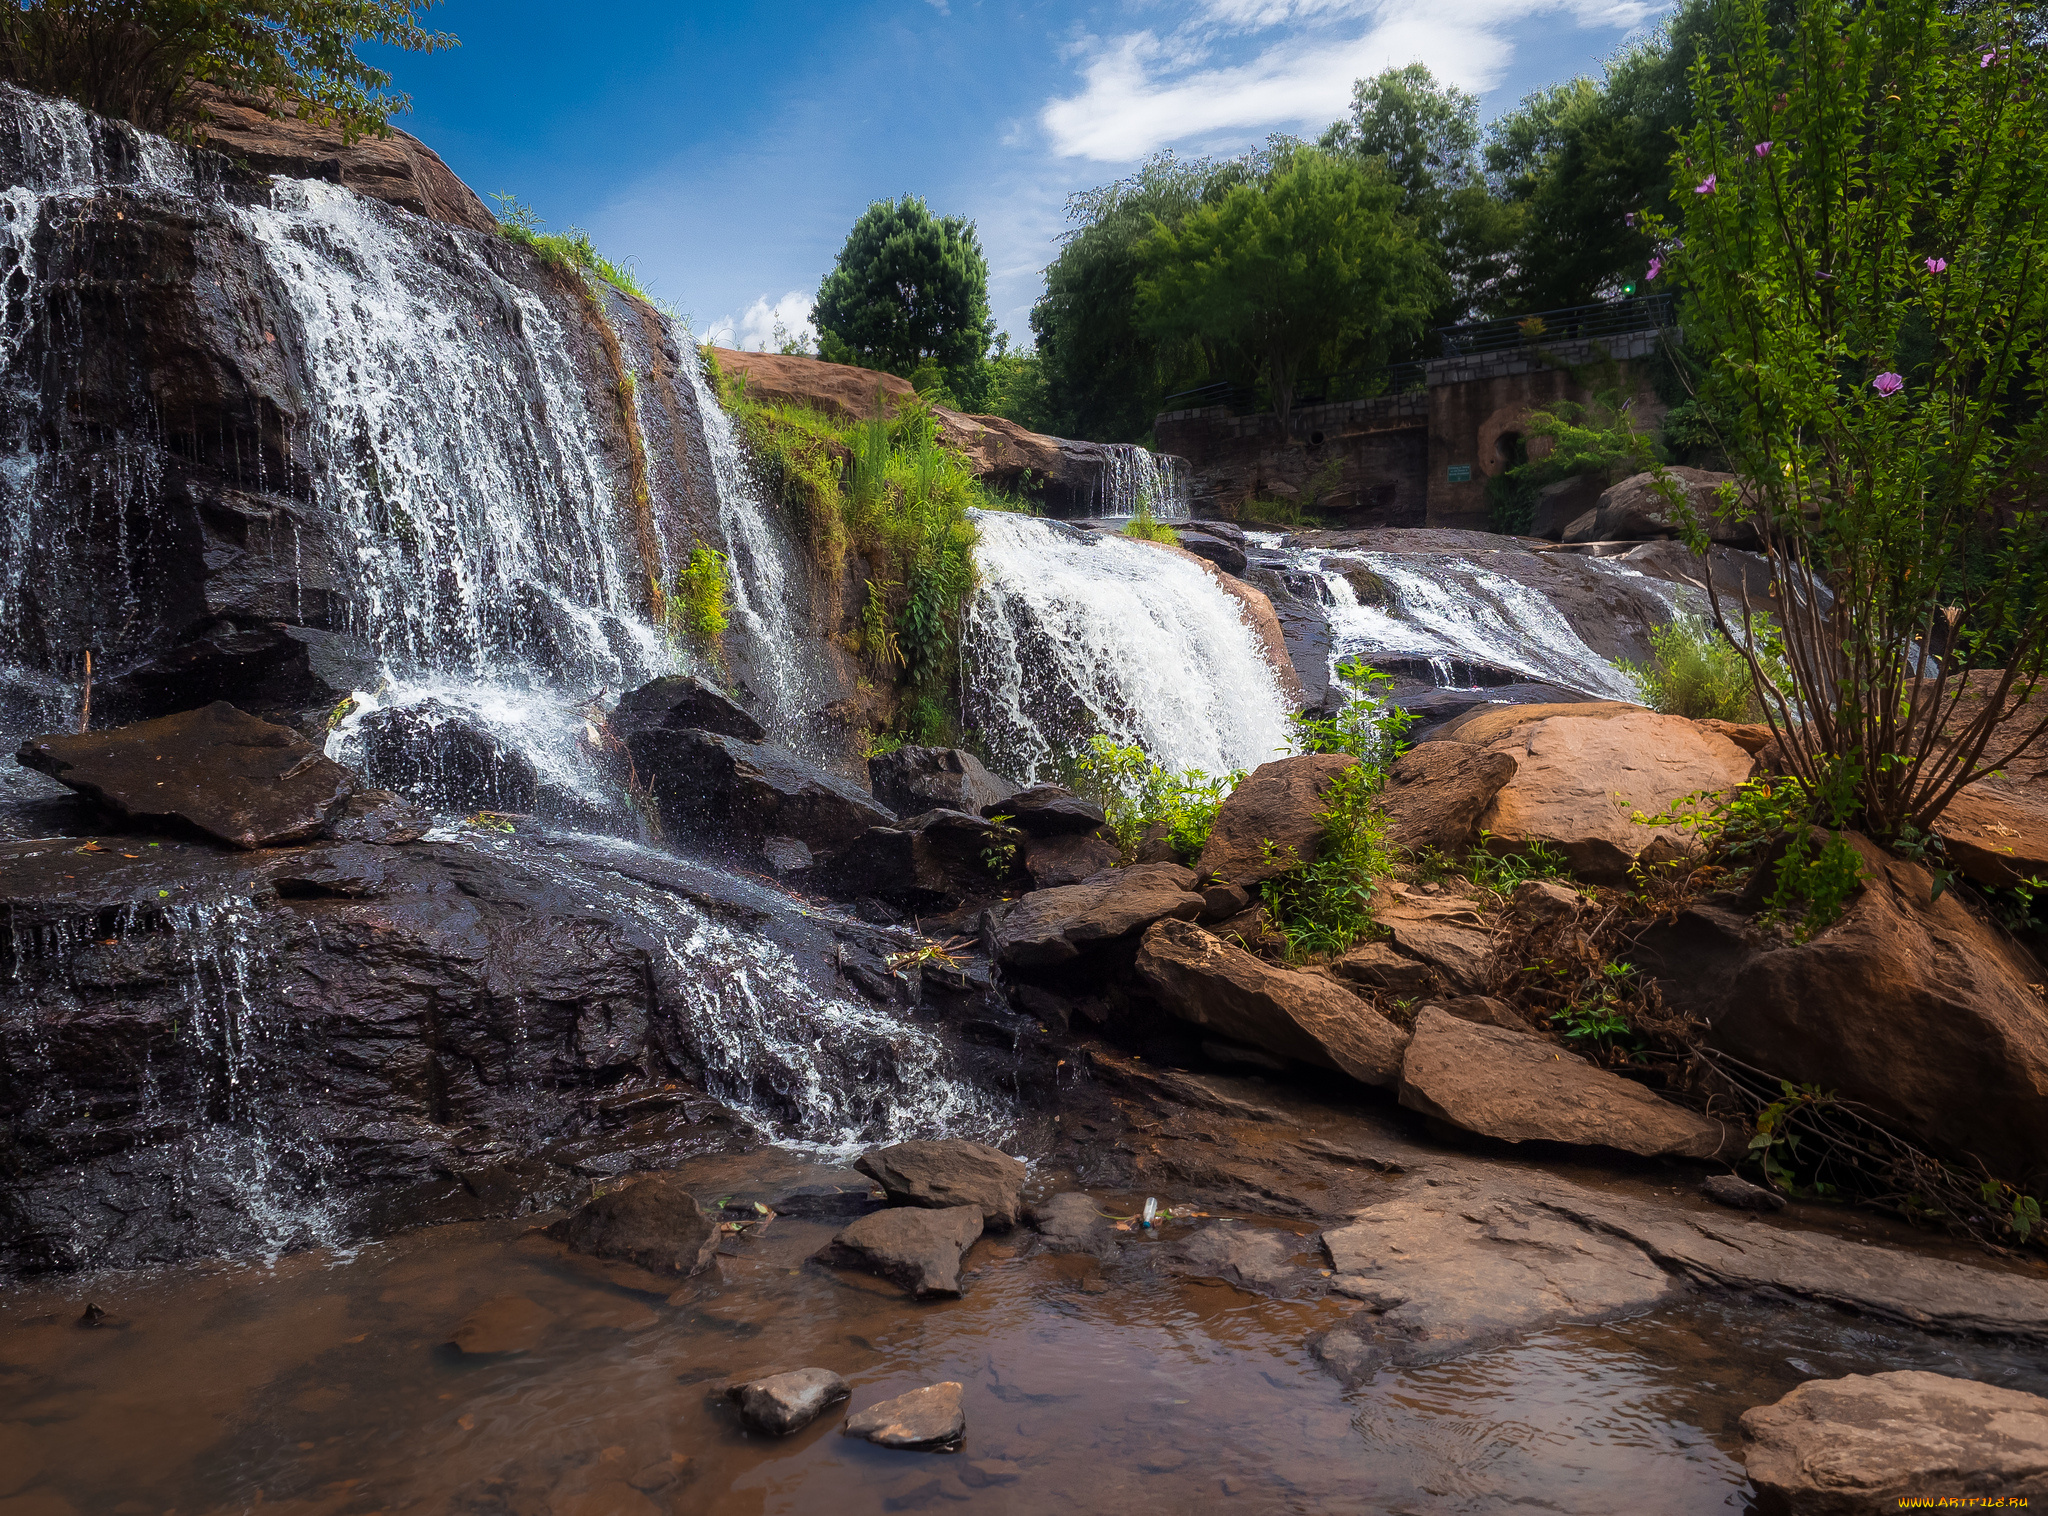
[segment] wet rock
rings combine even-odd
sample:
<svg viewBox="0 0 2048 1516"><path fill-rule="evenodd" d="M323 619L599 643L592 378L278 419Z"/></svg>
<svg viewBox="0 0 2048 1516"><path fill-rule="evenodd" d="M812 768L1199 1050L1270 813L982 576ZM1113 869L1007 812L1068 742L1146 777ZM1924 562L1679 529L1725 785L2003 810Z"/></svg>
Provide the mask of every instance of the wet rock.
<svg viewBox="0 0 2048 1516"><path fill-rule="evenodd" d="M1368 1004L1327 978L1274 967L1186 920L1169 920L1152 927L1142 940L1136 970L1168 1010L1180 1018L1237 1041L1316 1066L1338 1070L1368 1085L1390 1085L1398 1078L1406 1035Z"/></svg>
<svg viewBox="0 0 2048 1516"><path fill-rule="evenodd" d="M282 621L214 616L186 633L177 643L135 661L96 690L95 701L104 710L135 718L153 718L196 709L224 699L245 709L280 711L332 704L341 694L314 675L307 643Z"/></svg>
<svg viewBox="0 0 2048 1516"><path fill-rule="evenodd" d="M850 1395L850 1387L840 1375L821 1368L807 1368L736 1383L728 1388L729 1398L738 1404L740 1420L751 1429L776 1436L790 1435L813 1423L828 1407Z"/></svg>
<svg viewBox="0 0 2048 1516"><path fill-rule="evenodd" d="M1481 1135L1512 1143L1539 1140L1614 1147L1643 1156L1712 1157L1731 1137L1722 1124L1666 1102L1641 1085L1596 1068L1577 1055L1532 1035L1462 1020L1431 1006L1420 1011L1401 1071L1400 1104Z"/></svg>
<svg viewBox="0 0 2048 1516"><path fill-rule="evenodd" d="M1033 838L1092 833L1105 824L1106 817L1101 807L1058 785L1045 784L1032 787L1004 798L999 804L982 807L982 815L1006 814L1011 817L1010 824Z"/></svg>
<svg viewBox="0 0 2048 1516"><path fill-rule="evenodd" d="M710 1268L719 1237L714 1219L706 1216L679 1176L654 1175L599 1195L563 1221L549 1228L549 1234L566 1243L572 1251L600 1259L628 1263L662 1277L686 1278Z"/></svg>
<svg viewBox="0 0 2048 1516"><path fill-rule="evenodd" d="M1080 883L1117 866L1121 855L1114 842L1092 833L1065 833L1046 837L1028 837L1019 849L1019 861L1034 890L1042 890Z"/></svg>
<svg viewBox="0 0 2048 1516"><path fill-rule="evenodd" d="M1735 1209L1765 1212L1781 1210L1786 1204L1785 1198L1774 1191L1750 1183L1732 1174L1719 1174L1708 1177L1699 1186L1700 1193L1715 1203Z"/></svg>
<svg viewBox="0 0 2048 1516"><path fill-rule="evenodd" d="M1008 909L995 933L995 956L1007 966L1024 968L1052 966L1076 960L1084 950L1129 937L1166 917L1189 921L1203 910L1204 898L1193 891L1197 876L1178 864L1158 863L1111 871L1081 884L1028 893Z"/></svg>
<svg viewBox="0 0 2048 1516"><path fill-rule="evenodd" d="M679 674L656 679L622 696L607 722L613 735L622 741L637 733L693 729L733 737L749 742L763 742L768 735L764 726L722 690L693 674Z"/></svg>
<svg viewBox="0 0 2048 1516"><path fill-rule="evenodd" d="M925 1449L944 1447L959 1442L965 1431L964 1388L961 1383L948 1381L922 1388L875 1404L847 1417L843 1432L888 1448Z"/></svg>
<svg viewBox="0 0 2048 1516"><path fill-rule="evenodd" d="M464 1319L449 1339L449 1345L466 1355L493 1355L522 1353L536 1346L556 1319L554 1314L524 1296L505 1296L486 1302Z"/></svg>
<svg viewBox="0 0 2048 1516"><path fill-rule="evenodd" d="M1686 794L1731 790L1749 777L1754 760L1736 744L1683 718L1635 709L1588 718L1588 706L1527 709L1565 711L1516 726L1493 745L1515 758L1516 771L1490 802L1477 823L1494 836L1494 848L1511 850L1534 842L1559 849L1577 874L1595 882L1622 883L1635 856L1661 836L1681 845L1686 839L1676 828L1639 825L1632 815L1660 813ZM1472 725L1455 728L1458 740L1485 728Z"/></svg>
<svg viewBox="0 0 2048 1516"><path fill-rule="evenodd" d="M823 1220L847 1220L868 1214L880 1208L884 1202L873 1195L864 1182L856 1187L808 1186L776 1196L768 1205L777 1215Z"/></svg>
<svg viewBox="0 0 2048 1516"><path fill-rule="evenodd" d="M669 836L723 846L745 855L759 855L765 838L794 838L822 857L853 845L869 828L894 826L896 819L853 785L784 750L702 731L641 731L626 738L628 750L642 780L650 786Z"/></svg>
<svg viewBox="0 0 2048 1516"><path fill-rule="evenodd" d="M1477 820L1498 791L1516 772L1515 760L1509 754L1468 749L1457 743L1421 743L1394 761L1380 802L1389 819L1388 835L1394 843L1417 853L1430 848L1448 854L1462 854L1476 839Z"/></svg>
<svg viewBox="0 0 2048 1516"><path fill-rule="evenodd" d="M1243 545L1215 534L1205 528L1194 526L1177 527L1179 545L1182 549L1215 565L1228 575L1243 575L1248 565L1248 558Z"/></svg>
<svg viewBox="0 0 2048 1516"><path fill-rule="evenodd" d="M1838 923L1801 946L1748 942L1705 921L1688 940L1663 943L1658 958L1643 960L1662 983L1700 978L1721 992L1707 1002L1715 1044L1794 1083L1813 1082L1863 1105L1939 1152L1979 1157L1992 1173L2020 1177L2039 1172L2048 1140L2048 1014L2030 958L1949 890L1934 899L1928 871L1850 833L1867 878Z"/></svg>
<svg viewBox="0 0 2048 1516"><path fill-rule="evenodd" d="M1000 887L1000 849L1017 841L1017 834L979 816L956 810L931 810L893 825L870 827L861 837L805 876L803 884L842 899L870 897L908 906L956 905L970 899L991 897Z"/></svg>
<svg viewBox="0 0 2048 1516"><path fill-rule="evenodd" d="M370 711L356 722L348 753L370 783L396 791L423 805L462 811L481 809L514 814L530 814L541 805L544 787L538 770L530 758L489 730L477 717L439 700L427 700Z"/></svg>
<svg viewBox="0 0 2048 1516"><path fill-rule="evenodd" d="M1277 760L1259 766L1222 802L1197 866L1203 877L1213 876L1241 886L1251 886L1319 855L1322 833L1323 790L1334 775L1357 760L1342 754L1315 754Z"/></svg>
<svg viewBox="0 0 2048 1516"><path fill-rule="evenodd" d="M1362 944L1346 952L1328 965L1329 972L1339 979L1404 998L1427 994L1435 985L1435 976L1427 964L1400 952L1386 942Z"/></svg>
<svg viewBox="0 0 2048 1516"><path fill-rule="evenodd" d="M1553 923L1573 917L1582 903L1578 892L1567 885L1553 880L1526 880L1516 886L1510 897L1509 908L1512 913L1526 920L1539 923Z"/></svg>
<svg viewBox="0 0 2048 1516"><path fill-rule="evenodd" d="M1741 1416L1746 1470L1760 1491L1760 1509L1818 1516L1873 1516L1933 1497L1950 1504L2020 1501L2048 1495L2048 1399L2008 1388L1922 1371L1899 1371L1803 1382L1775 1404L1750 1409Z"/></svg>
<svg viewBox="0 0 2048 1516"><path fill-rule="evenodd" d="M953 748L907 747L868 758L868 774L875 799L902 816L914 816L928 811L943 810L978 815L1000 811L1002 804L1018 791L1018 787L992 774L972 753Z"/></svg>
<svg viewBox="0 0 2048 1516"><path fill-rule="evenodd" d="M1094 1197L1081 1192L1064 1192L1030 1207L1033 1228L1048 1249L1055 1252L1098 1253L1106 1249L1109 1243L1108 1223Z"/></svg>
<svg viewBox="0 0 2048 1516"><path fill-rule="evenodd" d="M1291 1233L1229 1221L1215 1221L1164 1248L1161 1261L1166 1269L1193 1277L1218 1280L1253 1293L1272 1295L1287 1293L1313 1276L1290 1260L1303 1247L1303 1240Z"/></svg>
<svg viewBox="0 0 2048 1516"><path fill-rule="evenodd" d="M341 812L356 787L353 775L321 754L297 732L258 720L221 701L201 709L101 732L38 737L24 744L16 756L22 766L41 771L129 822L147 826L185 826L241 849L272 848L316 837Z"/></svg>
<svg viewBox="0 0 2048 1516"><path fill-rule="evenodd" d="M897 1206L861 1218L837 1234L816 1256L829 1266L867 1271L897 1284L915 1297L956 1296L963 1292L958 1274L962 1257L983 1232L983 1221L980 1207L971 1205L939 1210Z"/></svg>
<svg viewBox="0 0 2048 1516"><path fill-rule="evenodd" d="M876 1181L893 1204L938 1209L971 1206L977 1209L987 1227L1006 1231L1018 1222L1022 1186L1028 1170L1024 1162L990 1146L959 1139L914 1139L864 1153L853 1166Z"/></svg>
<svg viewBox="0 0 2048 1516"><path fill-rule="evenodd" d="M396 845L418 840L434 824L431 817L419 811L390 791L372 789L352 794L339 814L327 826L326 835L334 841Z"/></svg>

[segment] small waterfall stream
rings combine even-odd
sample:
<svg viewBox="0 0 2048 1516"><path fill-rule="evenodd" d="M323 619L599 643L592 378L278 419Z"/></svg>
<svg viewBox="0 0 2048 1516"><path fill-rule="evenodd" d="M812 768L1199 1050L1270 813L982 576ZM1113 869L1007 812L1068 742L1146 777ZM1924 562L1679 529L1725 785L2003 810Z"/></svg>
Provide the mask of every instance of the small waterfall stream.
<svg viewBox="0 0 2048 1516"><path fill-rule="evenodd" d="M1013 514L977 512L979 584L968 609L962 652L965 719L980 734L996 770L1029 782L1058 778L1060 759L1095 732L1141 747L1165 767L1219 773L1258 766L1287 747L1289 704L1236 602L1199 565L1147 545Z"/></svg>
<svg viewBox="0 0 2048 1516"><path fill-rule="evenodd" d="M1155 519L1162 521L1184 521L1191 518L1190 487L1180 460L1168 455L1160 455L1133 444L1112 444L1104 447L1109 459L1101 481L1100 516L1117 520L1136 516L1148 504Z"/></svg>

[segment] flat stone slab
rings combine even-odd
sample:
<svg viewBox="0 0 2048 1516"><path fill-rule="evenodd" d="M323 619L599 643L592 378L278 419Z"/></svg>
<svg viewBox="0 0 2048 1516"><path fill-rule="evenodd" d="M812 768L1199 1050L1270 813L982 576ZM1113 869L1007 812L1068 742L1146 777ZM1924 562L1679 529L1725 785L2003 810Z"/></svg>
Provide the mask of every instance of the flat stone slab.
<svg viewBox="0 0 2048 1516"><path fill-rule="evenodd" d="M1198 1278L1215 1279L1252 1293L1267 1295L1285 1295L1314 1280L1316 1276L1290 1260L1311 1244L1290 1232L1217 1220L1167 1247L1162 1262L1169 1271Z"/></svg>
<svg viewBox="0 0 2048 1516"><path fill-rule="evenodd" d="M873 1405L850 1415L844 1425L843 1434L860 1437L881 1446L910 1449L936 1449L957 1443L965 1433L964 1388L960 1382L948 1381L917 1389Z"/></svg>
<svg viewBox="0 0 2048 1516"><path fill-rule="evenodd" d="M958 1269L965 1252L982 1235L983 1221L980 1207L970 1205L938 1210L896 1206L861 1218L837 1234L815 1257L829 1266L861 1270L891 1280L916 1297L955 1296L962 1292Z"/></svg>
<svg viewBox="0 0 2048 1516"><path fill-rule="evenodd" d="M966 1206L978 1207L985 1225L1006 1231L1017 1223L1026 1163L988 1145L957 1139L915 1139L864 1153L853 1166L876 1181L893 1204L938 1209Z"/></svg>
<svg viewBox="0 0 2048 1516"><path fill-rule="evenodd" d="M1803 1516L1867 1516L1900 1510L1908 1498L1976 1504L1997 1496L2010 1501L2048 1496L2048 1398L1924 1371L1899 1371L1803 1383L1773 1405L1749 1409L1741 1418L1748 1473L1766 1499Z"/></svg>
<svg viewBox="0 0 2048 1516"><path fill-rule="evenodd" d="M1597 1068L1575 1054L1535 1035L1468 1021L1427 1006L1418 1015L1402 1067L1400 1104L1472 1132L1511 1143L1536 1140L1611 1147L1643 1156L1712 1157L1731 1137L1722 1124L1664 1100L1642 1085Z"/></svg>
<svg viewBox="0 0 2048 1516"><path fill-rule="evenodd" d="M752 1379L728 1386L728 1397L738 1404L741 1421L752 1429L776 1436L790 1435L813 1423L829 1406L848 1397L851 1389L841 1375L825 1369L812 1367Z"/></svg>

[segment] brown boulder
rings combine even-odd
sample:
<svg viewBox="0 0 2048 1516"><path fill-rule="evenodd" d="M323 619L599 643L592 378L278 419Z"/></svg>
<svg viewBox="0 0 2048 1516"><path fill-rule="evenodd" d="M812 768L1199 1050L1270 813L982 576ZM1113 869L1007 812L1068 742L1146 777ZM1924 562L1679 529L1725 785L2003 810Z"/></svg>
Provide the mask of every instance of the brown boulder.
<svg viewBox="0 0 2048 1516"><path fill-rule="evenodd" d="M1680 515L1656 487L1657 475L1647 471L1622 480L1603 491L1592 511L1572 522L1562 536L1566 542L1617 541L1680 537L1683 529ZM1694 513L1705 523L1711 542L1744 548L1756 548L1761 541L1753 521L1738 521L1717 497L1721 486L1738 483L1737 476L1676 465L1665 470L1679 482Z"/></svg>
<svg viewBox="0 0 2048 1516"><path fill-rule="evenodd" d="M880 1446L909 1449L939 1448L958 1442L965 1433L964 1386L955 1380L917 1389L870 1406L847 1417L842 1434L863 1438Z"/></svg>
<svg viewBox="0 0 2048 1516"><path fill-rule="evenodd" d="M1432 1006L1420 1011L1403 1065L1399 1097L1401 1105L1481 1135L1512 1143L1535 1140L1613 1147L1643 1156L1713 1157L1729 1138L1721 1124L1664 1101L1643 1086L1601 1069L1539 1037L1460 1019Z"/></svg>
<svg viewBox="0 0 2048 1516"><path fill-rule="evenodd" d="M830 1266L865 1271L894 1282L915 1297L958 1296L962 1291L958 1270L963 1256L984 1231L980 1207L969 1205L943 1209L896 1207L861 1217L836 1235L815 1257Z"/></svg>
<svg viewBox="0 0 2048 1516"><path fill-rule="evenodd" d="M713 348L721 372L727 376L744 378L747 399L772 404L791 404L813 408L841 421L861 421L892 412L915 399L916 392L910 381L893 374L801 356Z"/></svg>
<svg viewBox="0 0 2048 1516"><path fill-rule="evenodd" d="M183 824L242 850L276 847L313 839L343 813L356 786L353 776L291 729L262 721L222 701L200 709L105 731L38 737L24 743L16 756L22 766L42 772L130 822L148 826Z"/></svg>
<svg viewBox="0 0 2048 1516"><path fill-rule="evenodd" d="M1269 879L1300 863L1312 862L1319 856L1323 827L1320 815L1325 808L1321 795L1332 777L1358 760L1343 754L1312 754L1270 761L1256 768L1221 804L1196 868L1203 874L1245 887Z"/></svg>
<svg viewBox="0 0 2048 1516"><path fill-rule="evenodd" d="M1073 961L1083 950L1131 936L1167 916L1190 921L1204 909L1204 896L1193 892L1197 876L1178 864L1159 863L1114 870L1083 883L1026 894L1009 909L995 933L994 956L1008 967L1043 967Z"/></svg>
<svg viewBox="0 0 2048 1516"><path fill-rule="evenodd" d="M1172 1014L1235 1041L1321 1067L1335 1069L1369 1085L1389 1085L1398 1077L1406 1036L1374 1008L1326 977L1276 968L1186 921L1163 921L1146 932L1137 959L1137 971Z"/></svg>
<svg viewBox="0 0 2048 1516"><path fill-rule="evenodd" d="M1120 854L1116 844L1098 835L1069 833L1047 837L1028 837L1019 847L1019 861L1034 890L1043 890L1081 883L1117 866Z"/></svg>
<svg viewBox="0 0 2048 1516"><path fill-rule="evenodd" d="M1492 935L1475 923L1446 919L1442 916L1396 910L1379 913L1376 921L1391 932L1396 947L1437 972L1446 988L1459 993L1478 994L1487 988L1493 951Z"/></svg>
<svg viewBox="0 0 2048 1516"><path fill-rule="evenodd" d="M1402 997L1412 997L1426 993L1435 986L1435 976L1429 965L1403 954L1386 942L1373 942L1356 947L1331 962L1327 970L1337 978Z"/></svg>
<svg viewBox="0 0 2048 1516"><path fill-rule="evenodd" d="M1804 1382L1774 1404L1750 1409L1741 1416L1747 1472L1764 1498L1761 1508L1824 1516L1873 1516L1923 1501L1928 1504L2026 1503L2027 1498L2048 1496L2048 1399L2021 1391L1925 1371L1908 1370Z"/></svg>
<svg viewBox="0 0 2048 1516"><path fill-rule="evenodd" d="M1949 860L1963 875L1981 884L2004 888L2033 877L2048 877L2048 816L2038 807L2037 790L1999 775L1981 780L1955 794L1932 828L1943 838Z"/></svg>
<svg viewBox="0 0 2048 1516"><path fill-rule="evenodd" d="M876 1181L893 1204L936 1209L970 1206L978 1208L985 1224L1005 1231L1016 1224L1026 1169L1024 1162L987 1145L959 1139L914 1139L864 1153L853 1166Z"/></svg>
<svg viewBox="0 0 2048 1516"><path fill-rule="evenodd" d="M1059 785L1041 784L1008 796L999 803L981 807L983 816L1008 815L1010 825L1032 837L1047 837L1093 833L1106 824L1106 815L1100 806Z"/></svg>
<svg viewBox="0 0 2048 1516"><path fill-rule="evenodd" d="M293 178L326 180L434 220L495 234L498 221L474 192L454 174L431 148L403 131L345 142L339 127L298 119L288 104L281 119L271 119L260 102L199 81L190 86L195 101L206 113L196 130L203 145L248 164L255 172Z"/></svg>
<svg viewBox="0 0 2048 1516"><path fill-rule="evenodd" d="M1595 882L1623 883L1634 857L1661 836L1681 844L1686 835L1677 828L1641 826L1632 816L1659 813L1688 793L1729 791L1749 778L1754 762L1737 744L1684 718L1640 710L1627 710L1602 719L1560 715L1517 727L1494 745L1515 758L1516 771L1479 816L1479 827L1493 834L1493 847L1511 851L1535 842L1558 848L1575 872Z"/></svg>
<svg viewBox="0 0 2048 1516"><path fill-rule="evenodd" d="M1566 703L1507 705L1484 704L1435 728L1418 746L1450 741L1488 748L1524 728L1548 719L1561 717L1583 720L1607 720L1648 709L1640 704L1616 701L1587 701Z"/></svg>
<svg viewBox="0 0 2048 1516"><path fill-rule="evenodd" d="M1380 801L1389 821L1388 835L1395 844L1414 852L1432 849L1451 854L1461 853L1474 842L1477 820L1500 788L1515 775L1515 760L1506 753L1472 749L1461 743L1424 742L1395 760Z"/></svg>
<svg viewBox="0 0 2048 1516"><path fill-rule="evenodd" d="M1720 933L1722 993L1710 1012L1713 1042L1777 1077L1820 1086L1873 1109L1906 1132L1950 1155L1975 1154L1999 1177L2019 1181L2044 1173L2048 1151L2048 1016L2038 966L2006 936L1974 914L1952 890L1933 900L1928 871L1851 835L1866 872L1865 884L1840 921L1803 945L1753 947ZM1693 975L1703 966L1675 954Z"/></svg>
<svg viewBox="0 0 2048 1516"><path fill-rule="evenodd" d="M972 753L952 748L906 747L868 758L869 785L876 800L905 818L938 809L982 815L1000 811L1003 802L1018 792L1018 787L993 775Z"/></svg>
<svg viewBox="0 0 2048 1516"><path fill-rule="evenodd" d="M549 1235L567 1244L571 1251L600 1259L630 1264L658 1276L689 1277L709 1268L718 1242L718 1230L677 1175L657 1174L595 1197L572 1215L548 1228Z"/></svg>
<svg viewBox="0 0 2048 1516"><path fill-rule="evenodd" d="M749 1428L776 1436L789 1436L814 1422L830 1405L848 1397L851 1388L838 1373L814 1367L764 1376L727 1386L727 1396L738 1406L740 1419Z"/></svg>

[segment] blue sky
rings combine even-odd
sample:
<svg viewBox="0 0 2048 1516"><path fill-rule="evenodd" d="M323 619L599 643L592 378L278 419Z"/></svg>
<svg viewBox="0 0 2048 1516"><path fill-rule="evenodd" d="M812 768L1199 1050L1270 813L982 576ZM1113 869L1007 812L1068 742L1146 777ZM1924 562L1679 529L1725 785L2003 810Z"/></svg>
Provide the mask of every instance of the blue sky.
<svg viewBox="0 0 2048 1516"><path fill-rule="evenodd" d="M1128 173L1145 154L1165 146L1187 153L1239 151L1277 130L1311 134L1343 112L1355 77L1418 59L1479 96L1489 119L1532 89L1589 71L1659 11L1653 0L1188 0L1089 5L1068 0L840 0L840 4L708 5L615 0L584 15L553 0L445 0L428 19L463 40L455 51L387 60L415 107L399 124L428 141L478 193L513 192L556 229L578 225L689 317L697 333L756 347L780 310L795 326L854 219L870 201L910 192L975 221L991 266L993 311L1019 344L1029 341L1028 311L1063 228L1066 195Z"/></svg>

